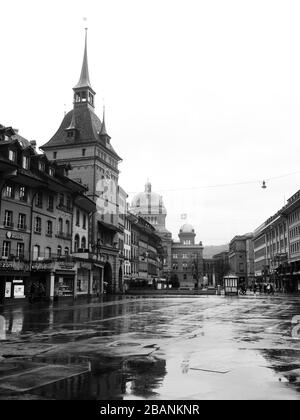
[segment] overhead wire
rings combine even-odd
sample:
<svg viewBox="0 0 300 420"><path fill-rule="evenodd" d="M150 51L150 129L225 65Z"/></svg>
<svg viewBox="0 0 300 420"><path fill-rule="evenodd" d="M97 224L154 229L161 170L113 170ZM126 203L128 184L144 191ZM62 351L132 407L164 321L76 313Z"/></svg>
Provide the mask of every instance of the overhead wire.
<svg viewBox="0 0 300 420"><path fill-rule="evenodd" d="M261 183L263 181L261 180L256 180L253 180L236 182L220 184L204 185L194 186L196 187L177 188L157 190L155 191L160 193L167 192L188 191L199 190L197 189L219 188L232 186L245 185ZM286 177L300 173L299 169L298 171L267 178L264 179L264 181L269 181ZM128 194L136 194L139 192L128 192Z"/></svg>

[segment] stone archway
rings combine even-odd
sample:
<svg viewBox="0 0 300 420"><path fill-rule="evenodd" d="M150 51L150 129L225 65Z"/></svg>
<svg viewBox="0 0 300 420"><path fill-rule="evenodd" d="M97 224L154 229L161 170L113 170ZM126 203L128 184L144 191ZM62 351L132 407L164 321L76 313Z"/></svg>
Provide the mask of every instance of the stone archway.
<svg viewBox="0 0 300 420"><path fill-rule="evenodd" d="M119 271L118 281L119 291L122 292L123 290L123 271L122 266L120 266Z"/></svg>
<svg viewBox="0 0 300 420"><path fill-rule="evenodd" d="M112 268L109 262L106 262L104 268L104 285L103 285L105 294L106 293L111 293L113 292L112 275Z"/></svg>

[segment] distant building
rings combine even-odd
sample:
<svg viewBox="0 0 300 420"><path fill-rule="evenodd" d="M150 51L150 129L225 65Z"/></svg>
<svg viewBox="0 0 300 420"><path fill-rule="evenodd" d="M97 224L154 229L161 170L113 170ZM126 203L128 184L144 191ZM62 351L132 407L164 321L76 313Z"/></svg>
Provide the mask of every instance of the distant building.
<svg viewBox="0 0 300 420"><path fill-rule="evenodd" d="M172 243L172 259L171 282L178 283L181 288L188 288L192 289L200 287L203 282L203 247L201 241L199 244L195 244L195 231L192 225L184 224L181 228L178 236L181 241Z"/></svg>
<svg viewBox="0 0 300 420"><path fill-rule="evenodd" d="M154 227L146 220L140 216L129 213L127 217L130 223L131 229L131 274L129 277L128 287L132 287L147 286L152 285L154 286L161 276L162 268L162 242L160 237Z"/></svg>
<svg viewBox="0 0 300 420"><path fill-rule="evenodd" d="M254 280L254 262L253 239L253 234L249 233L244 235L236 236L232 239L229 245L229 256L228 254L230 269L231 273L235 275L239 278L239 283L242 284L244 283L250 285Z"/></svg>
<svg viewBox="0 0 300 420"><path fill-rule="evenodd" d="M139 193L133 198L130 210L134 214L140 216L149 222L155 229L162 241L162 245L164 250L163 269L162 275L167 278L169 278L171 270L171 256L172 234L166 229L166 220L167 212L163 202L162 196L152 191L152 186L150 182L147 181L144 192Z"/></svg>

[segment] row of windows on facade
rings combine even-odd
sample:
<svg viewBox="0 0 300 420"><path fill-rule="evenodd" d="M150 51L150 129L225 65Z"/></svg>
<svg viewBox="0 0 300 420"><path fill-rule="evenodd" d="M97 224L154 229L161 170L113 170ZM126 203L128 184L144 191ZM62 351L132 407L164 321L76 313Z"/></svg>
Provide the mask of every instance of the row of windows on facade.
<svg viewBox="0 0 300 420"><path fill-rule="evenodd" d="M300 236L300 225L299 225L295 227L291 229L290 230L290 238L294 238Z"/></svg>
<svg viewBox="0 0 300 420"><path fill-rule="evenodd" d="M290 245L290 252L291 254L298 253L300 250L300 241L298 241Z"/></svg>
<svg viewBox="0 0 300 420"><path fill-rule="evenodd" d="M3 241L2 251L1 254L2 258L8 258L12 256L15 257L25 257L25 243L17 243L16 249L12 249L12 243L9 241ZM40 258L46 259L50 259L52 256L52 251L51 247L45 247L43 256L41 253L41 249L40 245L36 245L33 247L33 251L32 260L36 260ZM63 255L63 251L62 246L59 245L57 248L57 256L59 257ZM69 247L64 247L64 255L67 256L71 253Z"/></svg>
<svg viewBox="0 0 300 420"><path fill-rule="evenodd" d="M295 211L289 215L289 222L292 223L296 221L300 220L300 209L299 209Z"/></svg>
<svg viewBox="0 0 300 420"><path fill-rule="evenodd" d="M286 224L282 225L280 225L275 227L271 232L266 234L266 240L269 241L273 239L278 238L278 237L286 232Z"/></svg>
<svg viewBox="0 0 300 420"><path fill-rule="evenodd" d="M25 243L17 243L17 248L13 251L10 241L4 241L2 249L2 258L6 258L12 255L19 257L23 256L24 258L25 252ZM79 249L86 250L87 244L86 238L82 237L80 242L79 234L74 237L74 253L78 252ZM40 248L38 244L33 247L33 259L36 259L36 257L41 257ZM44 253L43 258L47 259L52 257L52 251L50 247L46 247ZM62 255L62 247L59 245L57 248L57 255L60 256ZM69 247L65 247L65 255L69 255Z"/></svg>
<svg viewBox="0 0 300 420"><path fill-rule="evenodd" d="M26 170L29 170L30 168L30 157L28 156L23 156L22 159L22 168ZM9 150L9 154L8 157L11 162L15 163L17 160L17 152L14 150ZM45 162L41 161L39 161L38 164L38 170L42 172L46 172L46 166ZM51 166L49 166L48 169L47 173L51 176L54 176L55 174L55 169Z"/></svg>
<svg viewBox="0 0 300 420"><path fill-rule="evenodd" d="M183 253L181 257L183 258L181 259L197 258L197 254L192 253L192 254ZM174 259L178 259L178 254L173 254L172 257Z"/></svg>
<svg viewBox="0 0 300 420"><path fill-rule="evenodd" d="M24 202L28 202L28 189L24 186L16 186L8 184L4 188L2 194L3 198L15 199L19 199L19 200ZM58 206L64 208L69 211L73 210L72 209L71 198L69 195L65 196L64 194L60 193L58 199ZM36 207L43 208L44 200L44 196L42 192L37 192L35 196L35 203L34 201ZM54 207L54 195L47 195L47 211L53 211Z"/></svg>
<svg viewBox="0 0 300 420"><path fill-rule="evenodd" d="M187 263L183 263L182 266L182 270L188 270L193 268L194 267L190 267L190 269ZM172 269L174 270L178 270L179 269L179 265L176 263L172 265Z"/></svg>
<svg viewBox="0 0 300 420"><path fill-rule="evenodd" d="M272 251L273 255L274 253L278 253L282 251L284 251L287 246L287 239L285 238L284 240L280 240L280 243L279 241L273 244L267 246L267 252L268 256Z"/></svg>
<svg viewBox="0 0 300 420"><path fill-rule="evenodd" d="M4 217L3 226L6 228L14 228L13 217L13 211L9 210L5 210ZM26 214L20 213L19 212L18 217L17 229L22 230L27 230L26 218ZM37 216L34 222L34 230L37 234L42 232L42 221L41 217ZM52 235L53 231L53 221L48 220L46 223L46 235ZM63 227L64 223L62 218L58 218L57 231L61 235L64 231ZM65 223L66 228L65 232L68 236L71 233L70 222L68 219ZM80 225L80 212L76 216L76 225ZM86 215L84 215L83 220L83 229L86 229Z"/></svg>

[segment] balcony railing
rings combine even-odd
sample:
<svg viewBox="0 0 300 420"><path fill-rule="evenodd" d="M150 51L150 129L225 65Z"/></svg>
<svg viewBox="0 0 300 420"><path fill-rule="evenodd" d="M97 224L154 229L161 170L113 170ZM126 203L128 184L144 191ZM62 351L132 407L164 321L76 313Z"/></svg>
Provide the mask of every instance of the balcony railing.
<svg viewBox="0 0 300 420"><path fill-rule="evenodd" d="M23 224L18 224L17 229L22 231L26 231L27 229L27 225Z"/></svg>

